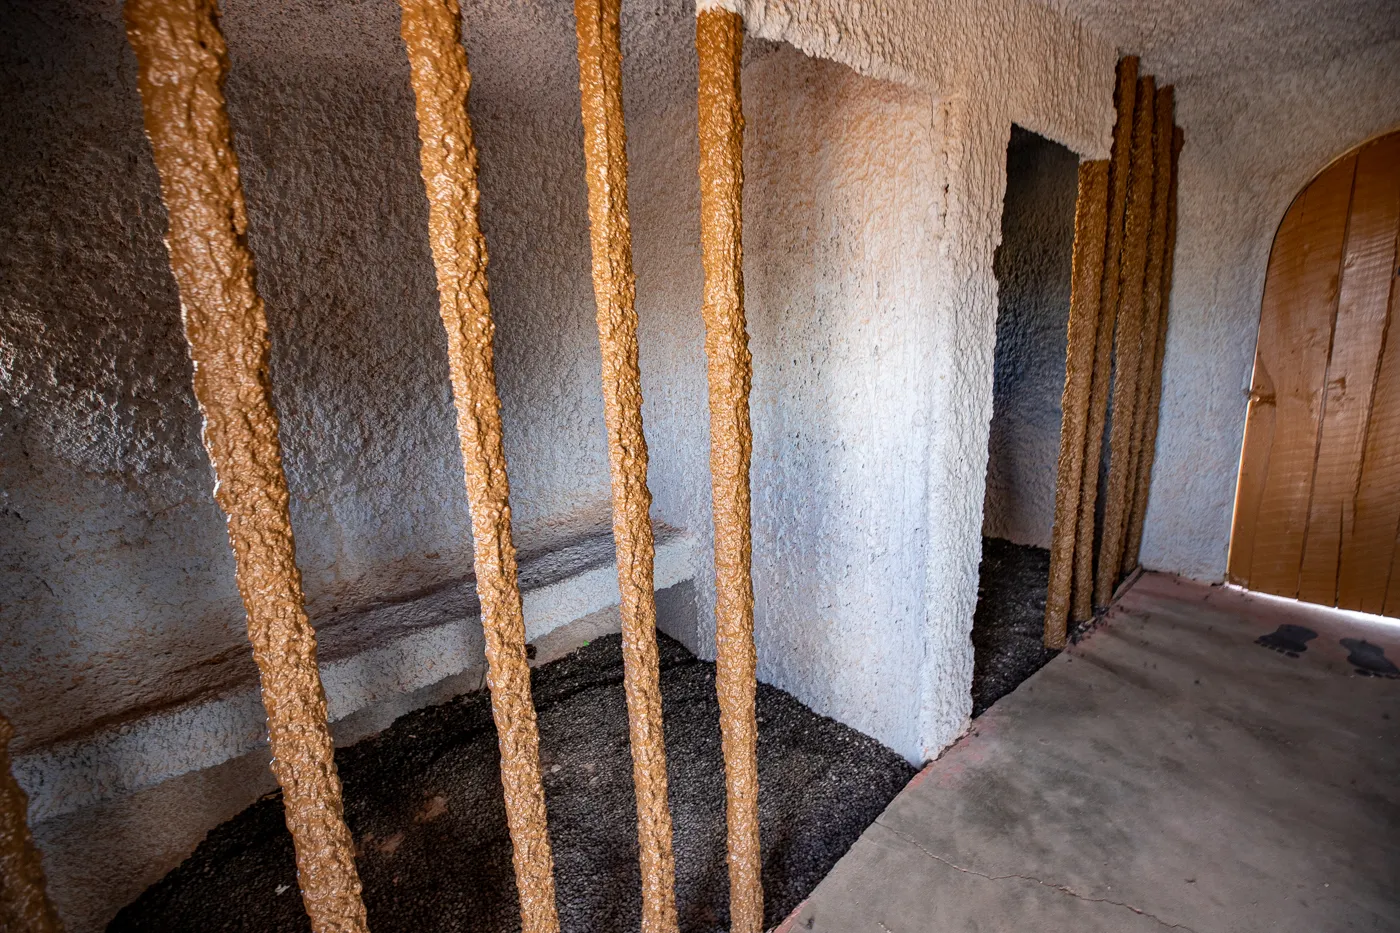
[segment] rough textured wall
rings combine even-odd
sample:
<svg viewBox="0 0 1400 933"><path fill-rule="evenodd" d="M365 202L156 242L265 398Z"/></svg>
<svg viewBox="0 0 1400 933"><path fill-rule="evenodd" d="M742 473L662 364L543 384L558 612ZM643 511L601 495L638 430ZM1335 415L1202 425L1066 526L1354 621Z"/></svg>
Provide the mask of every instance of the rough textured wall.
<svg viewBox="0 0 1400 933"><path fill-rule="evenodd" d="M3 525L0 546L7 637L0 651L0 705L16 719L21 749L252 674L223 523L213 504L175 293L161 239L165 224L116 3L13 4L0 15L4 185L0 185L0 247L7 278L0 289ZM411 92L393 4L279 5L228 0L224 21L234 60L227 91L248 199L251 235L273 335L273 370L298 548L313 620L374 600L408 596L469 572L471 547L417 163ZM498 332L498 368L520 546L533 551L606 519L607 476L588 252L571 11L482 3L469 12L468 42L477 78L471 105L481 141L484 204ZM663 26L686 36L692 13L679 4L640 10L628 28L641 38ZM677 80L643 80L659 63L654 55L639 58L635 86L676 95Z"/></svg>
<svg viewBox="0 0 1400 933"><path fill-rule="evenodd" d="M1086 158L1106 158L1112 141L1112 70L1117 54L1114 44L1045 3L1028 0L888 0L874 3L854 0L697 0L697 6L730 9L743 15L751 35L788 42L808 54L844 63L862 74L917 86L940 98L971 97L1015 123L1065 145Z"/></svg>
<svg viewBox="0 0 1400 933"><path fill-rule="evenodd" d="M845 0L701 0L743 14L752 35L790 43L806 53L845 63L862 74L905 82L935 100L930 128L931 230L939 234L927 267L899 274L923 278L918 297L925 313L908 318L899 338L926 369L925 394L906 396L904 403L925 413L915 426L924 437L919 463L924 500L923 513L907 515L902 549L922 562L910 577L879 581L898 592L883 593L875 606L908 606L913 641L895 648L917 651L917 714L886 733L873 733L915 761L935 754L956 737L967 723L972 659L969 628L975 606L990 418L996 299L993 255L999 239L1007 141L1012 121L1095 159L1108 154L1112 124L1113 46L1047 6L1015 0L855 3ZM920 495L908 484L900 496L881 506L906 511ZM840 689L860 698L871 686L859 674ZM881 538L873 534L863 544L864 557L878 561ZM867 243L887 227L877 222L866 229ZM886 470L914 469L915 464L890 463ZM854 602L845 608L870 623ZM888 726L877 713L869 721Z"/></svg>
<svg viewBox="0 0 1400 933"><path fill-rule="evenodd" d="M1049 548L1053 526L1061 422L1079 160L1075 153L1015 126L1007 154L1007 186L1002 215L1002 238L993 263L998 289L992 420L990 426L987 485L983 522L983 535Z"/></svg>
<svg viewBox="0 0 1400 933"><path fill-rule="evenodd" d="M1141 555L1143 565L1210 581L1223 580L1266 266L1275 231L1293 197L1335 157L1371 137L1400 126L1400 42L1394 41L1352 53L1335 61L1268 77L1246 74L1182 79L1177 88L1177 118L1187 134L1180 167L1180 219L1164 366L1163 401L1152 487Z"/></svg>
<svg viewBox="0 0 1400 933"><path fill-rule="evenodd" d="M999 233L1006 144L1012 120L1093 157L1108 151L1114 48L1050 9L1023 0L770 3L746 9L750 32L906 85L875 84L784 51L751 61L749 283L755 347L755 546L760 605L761 675L918 760L944 747L966 723L991 390L996 290L992 261ZM0 708L14 710L24 746L215 685L249 667L231 565L202 455L175 299L160 240L164 225L114 0L39 4L10 3L3 16L3 218L3 486L8 495L0 551L10 638L0 650ZM299 545L313 620L378 595L410 595L464 572L470 547L414 149L411 100L393 4L226 0L224 21L234 58L228 93L274 342L274 376ZM569 7L482 0L464 9L478 135L508 452L522 548L538 547L602 516L607 489ZM658 520L706 535L709 527L696 201L692 8L658 0L623 13L644 390ZM710 580L701 577L699 647L709 640Z"/></svg>
<svg viewBox="0 0 1400 933"><path fill-rule="evenodd" d="M746 294L754 354L754 533L757 642L763 679L798 693L810 705L915 757L922 654L924 540L917 532L926 503L925 463L932 412L929 280L938 233L934 114L930 97L907 87L863 78L840 65L814 60L786 47L745 69L745 102L748 113L745 208Z"/></svg>
<svg viewBox="0 0 1400 933"><path fill-rule="evenodd" d="M792 691L806 703L915 757L921 654L923 548L918 533L924 502L931 347L923 340L939 192L933 180L933 106L926 95L902 86L861 77L843 66L806 57L789 46L746 42L743 78L746 115L744 217L746 307L754 359L753 564L760 679ZM698 187L675 183L696 173L694 104L688 101L646 125L631 124L633 221L648 437L652 449L674 452L651 473L656 517L709 538L708 439L700 293ZM714 634L708 611L688 643L712 658ZM713 606L713 576L707 570L696 580L703 606Z"/></svg>
<svg viewBox="0 0 1400 933"><path fill-rule="evenodd" d="M246 642L228 545L203 456L175 290L161 241L165 227L154 166L142 132L134 63L118 18L12 6L0 18L3 35L3 171L0 242L6 274L0 301L2 447L0 457L4 507L0 546L7 638L0 653L0 702L15 722L21 748L151 699L167 685L188 693L203 679L184 667ZM250 673L252 660L245 646L240 660Z"/></svg>
<svg viewBox="0 0 1400 933"><path fill-rule="evenodd" d="M1313 0L1270 0L1266 4L1244 0L1048 0L1048 5L1085 21L1090 27L1128 52L1143 55L1144 72L1160 75L1169 83L1211 76L1285 74L1336 60L1344 60L1369 47L1400 40L1400 23L1393 0L1346 0L1340 3L1320 4Z"/></svg>

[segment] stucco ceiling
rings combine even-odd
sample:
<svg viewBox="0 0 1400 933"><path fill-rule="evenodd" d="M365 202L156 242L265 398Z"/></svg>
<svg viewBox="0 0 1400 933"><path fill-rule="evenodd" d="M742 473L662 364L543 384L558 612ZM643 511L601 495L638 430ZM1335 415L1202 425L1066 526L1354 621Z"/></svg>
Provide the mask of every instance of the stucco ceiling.
<svg viewBox="0 0 1400 933"><path fill-rule="evenodd" d="M1089 27L1115 42L1123 51L1140 55L1147 69L1171 82L1231 72L1278 73L1315 67L1383 43L1400 41L1400 0L1051 0L1052 5L1082 20Z"/></svg>

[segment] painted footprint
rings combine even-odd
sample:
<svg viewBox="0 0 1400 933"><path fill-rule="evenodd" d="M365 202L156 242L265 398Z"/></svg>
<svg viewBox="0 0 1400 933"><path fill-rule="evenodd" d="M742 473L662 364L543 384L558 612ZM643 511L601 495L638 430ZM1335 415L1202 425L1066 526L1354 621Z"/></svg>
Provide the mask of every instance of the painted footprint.
<svg viewBox="0 0 1400 933"><path fill-rule="evenodd" d="M1366 676L1400 679L1400 669L1385 656L1383 648L1361 639L1342 638L1339 643L1349 651L1348 662L1353 665L1357 673Z"/></svg>
<svg viewBox="0 0 1400 933"><path fill-rule="evenodd" d="M1305 627L1289 624L1281 624L1275 632L1259 637L1255 643L1292 658L1296 658L1307 651L1307 643L1317 637L1317 632Z"/></svg>

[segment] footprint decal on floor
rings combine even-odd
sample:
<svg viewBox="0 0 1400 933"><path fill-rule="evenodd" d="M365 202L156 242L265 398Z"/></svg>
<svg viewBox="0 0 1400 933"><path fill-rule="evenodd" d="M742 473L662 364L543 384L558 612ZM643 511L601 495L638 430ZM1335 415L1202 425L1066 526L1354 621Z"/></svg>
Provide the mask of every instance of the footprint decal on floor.
<svg viewBox="0 0 1400 933"><path fill-rule="evenodd" d="M1384 655L1384 648L1360 639L1342 638L1339 643L1349 651L1348 662L1353 665L1357 673L1366 676L1400 679L1400 669Z"/></svg>
<svg viewBox="0 0 1400 933"><path fill-rule="evenodd" d="M1281 624L1275 632L1259 637L1255 643L1292 658L1296 658L1307 651L1307 643L1317 637L1317 632L1306 627L1289 624Z"/></svg>

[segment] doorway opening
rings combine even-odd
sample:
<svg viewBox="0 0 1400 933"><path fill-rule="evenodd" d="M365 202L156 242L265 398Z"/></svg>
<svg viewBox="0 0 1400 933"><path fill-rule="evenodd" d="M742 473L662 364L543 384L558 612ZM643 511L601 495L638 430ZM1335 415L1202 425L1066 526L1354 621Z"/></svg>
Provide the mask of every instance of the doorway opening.
<svg viewBox="0 0 1400 933"><path fill-rule="evenodd" d="M1071 150L1014 125L1007 151L1007 186L1002 217L1002 240L993 262L999 288L994 370L993 415L991 420L978 603L974 618L973 716L978 716L1056 654L1041 644L1053 525L1071 284L1078 160Z"/></svg>

